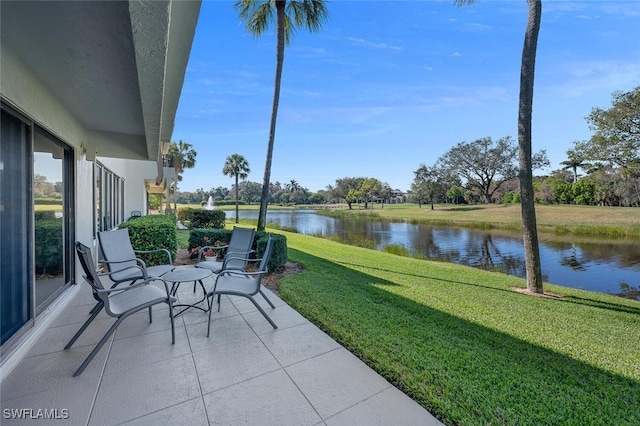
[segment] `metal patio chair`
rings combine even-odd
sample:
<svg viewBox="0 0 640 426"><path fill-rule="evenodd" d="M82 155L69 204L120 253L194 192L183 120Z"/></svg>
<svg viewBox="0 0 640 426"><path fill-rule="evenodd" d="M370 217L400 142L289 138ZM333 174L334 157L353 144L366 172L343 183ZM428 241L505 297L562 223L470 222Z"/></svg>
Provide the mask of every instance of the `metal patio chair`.
<svg viewBox="0 0 640 426"><path fill-rule="evenodd" d="M199 250L195 267L209 269L215 274L220 273L223 269L238 270L244 270L248 263L250 254L253 253L252 247L255 235L255 230L251 228L234 227L232 233L229 244L222 246L204 246ZM212 260L208 260L204 254L206 250L220 250L227 249L226 253L222 261Z"/></svg>
<svg viewBox="0 0 640 426"><path fill-rule="evenodd" d="M259 293L264 297L271 307L276 308L261 290L261 281L264 275L268 273L268 263L272 251L273 239L269 236L263 256L260 260L258 271L254 272L249 272L238 270L222 270L217 276L213 288L207 294L207 298L212 298L208 303L210 307L207 335L209 338L213 298L218 294L218 312L220 308L220 296L224 294L226 295L237 296L248 298L271 325L274 329L278 328L274 321L270 318L264 310L255 300L253 296Z"/></svg>
<svg viewBox="0 0 640 426"><path fill-rule="evenodd" d="M64 349L69 349L76 341L103 308L108 315L117 319L72 376L80 375L124 319L133 314L147 308L149 309L149 321L152 322L152 306L162 303L167 303L169 307L169 314L171 322L172 344L175 344L175 331L173 309L173 303L176 299L170 295L168 285L161 277L150 277L138 283L118 288L105 288L100 279L101 274L97 273L90 248L76 240L75 246L78 257L85 274L85 281L92 287L93 297L99 302L92 311L90 316L66 345ZM164 283L164 290L148 283L159 280ZM134 265L129 268L142 269L138 266Z"/></svg>
<svg viewBox="0 0 640 426"><path fill-rule="evenodd" d="M107 265L109 278L113 281L115 286L123 282L129 282L134 283L138 280L142 279L146 279L150 276L160 277L166 273L175 269L170 252L166 249L160 249L145 251L137 251L132 248L128 228L115 230L98 232L98 238L101 252L104 258L101 262ZM167 256L167 263L159 265L147 267L144 261L135 255L145 253L154 253L156 252L164 252ZM131 266L139 266L143 269L137 268L131 268Z"/></svg>

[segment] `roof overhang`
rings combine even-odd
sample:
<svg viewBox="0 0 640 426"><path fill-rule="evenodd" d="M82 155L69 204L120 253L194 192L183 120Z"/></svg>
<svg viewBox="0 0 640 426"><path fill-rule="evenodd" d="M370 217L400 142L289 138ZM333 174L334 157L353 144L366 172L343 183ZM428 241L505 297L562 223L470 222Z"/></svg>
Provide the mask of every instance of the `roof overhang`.
<svg viewBox="0 0 640 426"><path fill-rule="evenodd" d="M174 126L174 120L200 8L201 1L2 1L0 7L2 40L37 77L44 83L83 126L99 156L157 161L161 156L161 144L170 142ZM159 174L163 171L160 163Z"/></svg>

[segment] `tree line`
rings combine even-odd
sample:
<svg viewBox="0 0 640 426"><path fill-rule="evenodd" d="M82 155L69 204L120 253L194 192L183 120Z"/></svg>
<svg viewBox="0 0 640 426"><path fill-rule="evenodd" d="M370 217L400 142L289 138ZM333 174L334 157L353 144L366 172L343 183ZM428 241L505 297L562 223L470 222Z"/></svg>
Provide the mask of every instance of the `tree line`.
<svg viewBox="0 0 640 426"><path fill-rule="evenodd" d="M564 168L533 178L534 202L549 204L571 204L640 207L640 86L628 92L614 91L612 105L610 109L594 108L586 118L594 134L588 141L574 141L574 146L567 151L567 160L563 161ZM472 142L461 142L454 146L431 166L420 164L414 175L410 196L414 202L429 204L449 202L478 203L513 203L522 201L518 180L517 153L517 144L507 136L494 141L489 136ZM541 151L531 156L533 170L545 168L550 165L545 152ZM582 176L578 170L585 171Z"/></svg>

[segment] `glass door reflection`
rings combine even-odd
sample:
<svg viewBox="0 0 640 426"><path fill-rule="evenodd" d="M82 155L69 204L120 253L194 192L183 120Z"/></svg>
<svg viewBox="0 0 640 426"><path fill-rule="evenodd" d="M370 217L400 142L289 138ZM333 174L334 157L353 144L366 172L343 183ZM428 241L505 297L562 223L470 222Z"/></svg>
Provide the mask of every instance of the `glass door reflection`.
<svg viewBox="0 0 640 426"><path fill-rule="evenodd" d="M65 247L69 247L65 237L66 220L65 215L65 206L67 202L66 180L68 175L67 171L68 149L45 132L36 130L34 140L33 193L34 204L35 252L35 285L36 307L40 307L70 281L65 261L66 257Z"/></svg>

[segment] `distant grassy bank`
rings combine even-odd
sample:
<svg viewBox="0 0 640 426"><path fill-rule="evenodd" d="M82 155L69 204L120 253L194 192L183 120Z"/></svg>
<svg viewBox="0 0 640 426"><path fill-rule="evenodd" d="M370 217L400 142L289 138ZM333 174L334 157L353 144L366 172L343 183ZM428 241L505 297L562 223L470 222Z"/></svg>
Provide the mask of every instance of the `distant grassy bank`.
<svg viewBox="0 0 640 426"><path fill-rule="evenodd" d="M420 206L411 203L393 205L369 204L369 208L365 210L363 205L354 204L350 211L345 204L333 205L313 205L291 206L269 205L268 210L318 209L318 213L327 216L356 218L364 220L375 220L416 223L446 226L456 226L480 229L501 229L513 231L521 231L521 213L519 204L463 205L439 204L432 211L429 205ZM536 205L536 215L539 233L552 234L569 234L585 236L630 237L640 237L640 209L636 208L560 205ZM239 210L259 210L259 204L239 206ZM221 210L233 211L236 206L219 206ZM179 205L178 207L200 208L200 205Z"/></svg>
<svg viewBox="0 0 640 426"><path fill-rule="evenodd" d="M606 295L546 284L544 289L561 296L553 299L528 296L512 291L511 286L525 287L525 280L453 264L412 259L346 245L310 236L278 231L287 237L290 260L302 264L304 272L286 277L280 282L280 297L448 425L539 425L544 424L585 425L640 424L640 303Z"/></svg>
<svg viewBox="0 0 640 426"><path fill-rule="evenodd" d="M449 226L458 226L485 229L521 230L521 213L519 204L497 205L436 205L434 211L427 205L420 206L408 203L395 205L373 205L373 209L364 210L356 206L351 210L344 208L320 210L320 214L335 217L355 217L365 220L383 220ZM536 212L538 231L542 233L588 235L598 235L614 237L640 237L640 208L604 207L565 205L537 205Z"/></svg>

